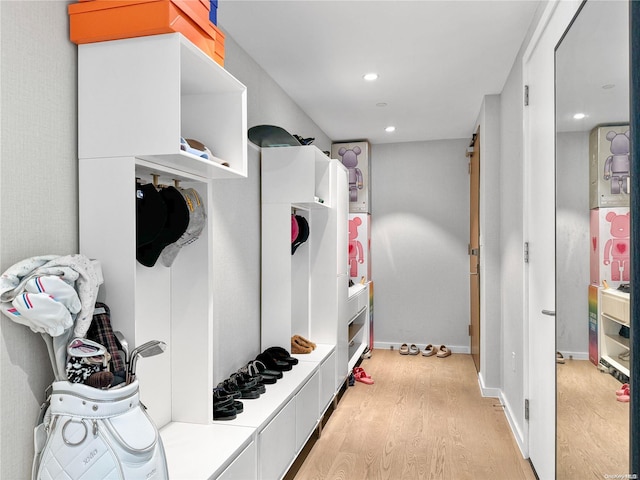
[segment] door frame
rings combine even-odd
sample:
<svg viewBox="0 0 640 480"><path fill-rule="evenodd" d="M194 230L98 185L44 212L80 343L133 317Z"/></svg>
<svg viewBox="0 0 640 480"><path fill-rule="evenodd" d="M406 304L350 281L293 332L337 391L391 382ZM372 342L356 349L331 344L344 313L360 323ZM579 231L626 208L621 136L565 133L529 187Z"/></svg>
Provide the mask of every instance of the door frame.
<svg viewBox="0 0 640 480"><path fill-rule="evenodd" d="M481 325L481 303L482 298L481 291L480 260L481 255L480 246L480 210L481 196L480 192L481 174L481 129L479 124L473 136L467 156L469 157L470 199L470 212L469 253L470 321L469 330L470 340L470 351L477 373L481 371L482 330ZM474 222L477 229L477 238L472 239ZM477 293L472 287L472 281L474 277L477 284ZM478 300L475 310L477 317L474 323L474 300ZM476 206L472 209L474 193L476 198ZM477 161L474 165L473 157L477 155ZM475 256L476 264L472 266L472 260ZM478 253L473 254L474 246ZM476 178L477 185L472 184ZM475 272L471 271L475 268Z"/></svg>
<svg viewBox="0 0 640 480"><path fill-rule="evenodd" d="M640 146L640 108L638 104L640 100L640 47L640 2L632 1L630 5L630 123L632 145ZM631 352L630 379L633 385L640 385L640 355L636 354L640 351L640 301L637 285L640 285L640 247L639 242L631 242L631 284L635 286L631 299L631 323L634 327L631 331ZM640 420L640 392L638 388L633 388L631 392L630 429L630 473L640 474ZM640 148L631 148L631 192L637 192L640 187ZM631 194L631 214L632 238L640 238L640 195Z"/></svg>

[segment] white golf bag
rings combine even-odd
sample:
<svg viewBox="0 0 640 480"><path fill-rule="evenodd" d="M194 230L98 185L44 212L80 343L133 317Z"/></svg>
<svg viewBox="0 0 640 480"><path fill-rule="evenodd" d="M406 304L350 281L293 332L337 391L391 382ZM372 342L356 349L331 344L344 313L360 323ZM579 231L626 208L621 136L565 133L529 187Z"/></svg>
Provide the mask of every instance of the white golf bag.
<svg viewBox="0 0 640 480"><path fill-rule="evenodd" d="M134 381L123 387L105 390L95 388L79 383L59 381L53 383L48 406L44 405L42 417L34 432L35 452L31 480L82 480L86 479L131 480L143 479L154 480L169 480L164 450L158 430L147 414L144 407L139 401L138 382Z"/></svg>

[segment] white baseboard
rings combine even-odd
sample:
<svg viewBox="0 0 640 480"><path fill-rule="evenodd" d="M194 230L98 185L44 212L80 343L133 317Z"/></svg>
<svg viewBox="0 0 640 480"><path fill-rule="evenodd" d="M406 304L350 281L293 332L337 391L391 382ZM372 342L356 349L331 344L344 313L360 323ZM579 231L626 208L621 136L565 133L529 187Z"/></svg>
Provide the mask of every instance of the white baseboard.
<svg viewBox="0 0 640 480"><path fill-rule="evenodd" d="M575 360L589 360L589 353L587 352L574 352L564 351L560 350L560 352L566 360L571 358Z"/></svg>
<svg viewBox="0 0 640 480"><path fill-rule="evenodd" d="M524 458L528 458L528 451L526 447L525 440L522 430L518 426L517 422L515 422L513 412L509 403L505 398L501 388L492 388L484 386L484 380L480 372L478 375L478 381L480 390L483 397L498 398L503 408L505 415L518 446Z"/></svg>
<svg viewBox="0 0 640 480"><path fill-rule="evenodd" d="M504 397L501 391L500 396L500 400L504 407L504 412L517 444L523 457L524 458L528 458L528 449L525 441L524 432L519 428L517 423L515 422L513 412L509 403Z"/></svg>
<svg viewBox="0 0 640 480"><path fill-rule="evenodd" d="M389 350L392 346L394 350L399 350L402 344L403 343L385 342L374 342L374 349L385 349ZM452 351L450 352L455 353L470 354L470 346L456 346L446 345ZM421 351L426 347L426 344L422 343L415 343ZM414 342L405 342L410 345ZM440 344L433 344L436 346Z"/></svg>
<svg viewBox="0 0 640 480"><path fill-rule="evenodd" d="M501 390L499 388L491 387L486 387L484 383L484 379L480 371L478 374L478 381L482 397L500 398L502 394Z"/></svg>

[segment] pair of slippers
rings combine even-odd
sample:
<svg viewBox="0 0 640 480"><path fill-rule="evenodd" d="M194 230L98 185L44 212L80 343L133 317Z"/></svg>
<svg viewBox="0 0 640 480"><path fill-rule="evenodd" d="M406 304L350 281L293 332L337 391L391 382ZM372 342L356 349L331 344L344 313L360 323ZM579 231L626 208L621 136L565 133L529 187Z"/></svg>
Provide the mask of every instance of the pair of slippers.
<svg viewBox="0 0 640 480"><path fill-rule="evenodd" d="M422 356L431 356L435 355L440 358L447 357L451 355L451 350L447 347L445 345L441 345L436 348L432 344L428 344L422 352ZM400 348L399 353L402 355L417 355L420 353L420 349L414 344L409 345L405 343Z"/></svg>
<svg viewBox="0 0 640 480"><path fill-rule="evenodd" d="M292 367L298 363L297 359L293 358L287 350L281 347L274 346L266 349L256 357L256 360L260 362L257 366L260 370L261 366L262 366L269 370L281 372L292 370Z"/></svg>
<svg viewBox="0 0 640 480"><path fill-rule="evenodd" d="M452 352L449 348L444 345L440 345L439 347L435 347L431 344L428 344L422 352L422 355L427 357L435 355L439 358L444 358L450 356Z"/></svg>
<svg viewBox="0 0 640 480"><path fill-rule="evenodd" d="M366 384L370 385L374 384L374 382L370 375L367 374L362 367L354 367L352 372L355 380L356 381Z"/></svg>
<svg viewBox="0 0 640 480"><path fill-rule="evenodd" d="M308 354L312 352L316 348L316 344L310 341L299 335L293 335L291 338L291 350L293 354Z"/></svg>
<svg viewBox="0 0 640 480"><path fill-rule="evenodd" d="M625 403L628 403L630 400L630 384L626 383L622 385L620 389L616 391L616 396L617 401Z"/></svg>

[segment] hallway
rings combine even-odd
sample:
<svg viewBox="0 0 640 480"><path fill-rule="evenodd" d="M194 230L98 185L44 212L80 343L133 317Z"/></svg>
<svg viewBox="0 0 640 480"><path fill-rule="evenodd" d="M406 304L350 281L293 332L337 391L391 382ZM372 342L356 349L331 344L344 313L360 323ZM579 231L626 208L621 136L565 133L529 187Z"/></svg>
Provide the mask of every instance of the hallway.
<svg viewBox="0 0 640 480"><path fill-rule="evenodd" d="M298 480L445 479L520 479L533 480L535 476L526 460L522 458L498 399L481 397L471 355L456 354L446 358L398 355L397 350L375 350L371 358L362 362L361 366L376 381L373 386L358 382L346 391L324 426L320 440L314 435L305 449L308 453L302 465L295 464L285 478Z"/></svg>

